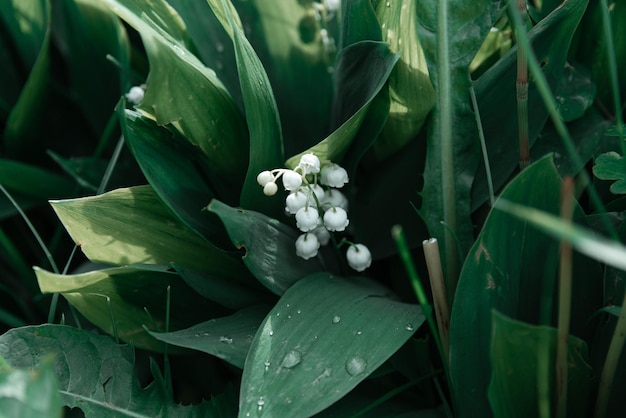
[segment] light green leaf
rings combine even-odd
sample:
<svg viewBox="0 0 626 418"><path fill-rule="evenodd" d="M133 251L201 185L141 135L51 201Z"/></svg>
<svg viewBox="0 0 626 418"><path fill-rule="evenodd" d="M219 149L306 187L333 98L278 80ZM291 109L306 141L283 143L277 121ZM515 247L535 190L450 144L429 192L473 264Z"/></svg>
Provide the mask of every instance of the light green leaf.
<svg viewBox="0 0 626 418"><path fill-rule="evenodd" d="M159 351L163 350L164 344L154 339L145 331L144 326L152 330L165 331L167 295L169 286L171 310L170 326L173 330L189 327L197 321L225 315L228 311L203 299L185 284L176 273L169 272L166 267L129 266L94 271L75 275L58 275L35 267L35 271L42 293L60 293L83 315L95 325L111 335L117 335L122 340L138 347Z"/></svg>
<svg viewBox="0 0 626 418"><path fill-rule="evenodd" d="M248 137L245 124L229 93L217 77L214 71L204 66L188 48L189 39L183 22L174 9L162 0L105 0L114 12L140 33L150 62L150 69L145 97L139 107L145 113L153 116L159 125L173 124L192 144L200 149L211 163L212 172L208 174L220 180L221 190L238 189L242 184L246 166L246 151L248 147Z"/></svg>
<svg viewBox="0 0 626 418"><path fill-rule="evenodd" d="M5 417L36 418L47 417L62 417L62 404L58 389L57 379L50 359L42 361L39 365L28 370L24 369L16 369L8 371L0 371L0 416Z"/></svg>
<svg viewBox="0 0 626 418"><path fill-rule="evenodd" d="M55 354L54 374L58 380L58 387L65 405L80 408L87 417L111 418L128 417L138 418L171 417L169 418L229 416L220 414L227 404L228 393L216 396L209 402L191 406L178 405L172 401L161 381L157 379L144 389L140 385L134 373L135 359L133 348L127 345L118 345L110 337L99 335L93 332L60 325L43 325L14 329L0 336L0 353L13 368L30 368L37 367L41 357L51 354ZM232 416L235 412L235 405L227 411Z"/></svg>
<svg viewBox="0 0 626 418"><path fill-rule="evenodd" d="M256 335L246 361L242 382L239 417L243 417L261 412L266 416L284 417L289 416L309 417L324 409L342 397L375 370L408 340L425 320L420 307L398 302L391 298L388 291L369 279L335 277L327 273L319 273L301 280L291 287L267 316Z"/></svg>
<svg viewBox="0 0 626 418"><path fill-rule="evenodd" d="M163 204L150 186L137 186L132 188L120 189L97 196L57 201L51 202L53 208L74 240L91 261L117 265L136 264L164 264L174 263L196 270L238 280L244 278L248 275L244 266L234 257L215 247L182 224Z"/></svg>
<svg viewBox="0 0 626 418"><path fill-rule="evenodd" d="M616 180L610 187L610 191L615 194L626 194L626 162L622 156L616 152L612 151L599 155L595 160L592 173L601 180Z"/></svg>
<svg viewBox="0 0 626 418"><path fill-rule="evenodd" d="M261 323L269 311L269 306L256 306L244 309L230 316L213 319L209 321L200 323L184 330L166 333L150 332L150 335L159 340L175 346L197 350L210 354L222 359L243 370L246 358L254 336Z"/></svg>
<svg viewBox="0 0 626 418"><path fill-rule="evenodd" d="M493 322L493 336L491 344L491 358L493 366L492 379L489 387L488 394L494 418L521 418L541 416L538 405L539 389L537 385L538 379L549 379L548 387L552 390L555 386L555 367L557 332L555 328L543 326L535 326L512 319L494 310L492 314ZM576 417L583 418L588 416L587 412L590 395L592 370L589 364L587 345L584 341L569 335L567 359L568 368L567 417ZM541 376L541 363L546 364L547 376Z"/></svg>
<svg viewBox="0 0 626 418"><path fill-rule="evenodd" d="M298 234L295 229L276 220L256 212L232 208L214 199L208 206L208 210L218 215L225 225L233 244L239 248L245 248L246 253L243 257L243 261L253 275L266 287L277 295L281 295L292 285L300 279L310 274L324 270L320 257L304 260L296 255L295 244Z"/></svg>

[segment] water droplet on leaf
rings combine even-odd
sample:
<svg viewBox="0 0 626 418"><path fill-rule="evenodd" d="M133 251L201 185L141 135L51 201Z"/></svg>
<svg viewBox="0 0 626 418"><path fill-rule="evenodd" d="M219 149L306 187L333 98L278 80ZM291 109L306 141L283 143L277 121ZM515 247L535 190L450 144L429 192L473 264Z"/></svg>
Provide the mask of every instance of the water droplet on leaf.
<svg viewBox="0 0 626 418"><path fill-rule="evenodd" d="M286 368L292 368L296 366L301 363L302 359L302 353L296 350L292 350L285 355L281 364L281 367Z"/></svg>
<svg viewBox="0 0 626 418"><path fill-rule="evenodd" d="M409 323L407 323L405 327L406 330L409 331L413 331L414 329L414 328L413 324Z"/></svg>
<svg viewBox="0 0 626 418"><path fill-rule="evenodd" d="M233 340L232 338L225 336L220 336L220 340L219 340L221 343L232 344Z"/></svg>
<svg viewBox="0 0 626 418"><path fill-rule="evenodd" d="M335 324L339 323L341 321L341 317L337 315L335 315L332 320L332 323Z"/></svg>
<svg viewBox="0 0 626 418"><path fill-rule="evenodd" d="M357 376L365 372L367 368L367 361L360 357L356 356L347 360L345 366L346 371L352 376Z"/></svg>

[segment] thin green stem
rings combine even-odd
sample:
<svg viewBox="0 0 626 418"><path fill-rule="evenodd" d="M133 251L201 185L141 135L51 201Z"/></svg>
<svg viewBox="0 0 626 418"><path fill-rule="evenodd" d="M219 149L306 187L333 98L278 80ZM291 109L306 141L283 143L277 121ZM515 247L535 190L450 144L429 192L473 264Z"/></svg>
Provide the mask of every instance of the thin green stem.
<svg viewBox="0 0 626 418"><path fill-rule="evenodd" d="M442 269L440 254L437 241L434 237L422 243L426 261L433 298L433 302L435 306L435 313L441 342L445 360L449 362L449 339L450 315Z"/></svg>
<svg viewBox="0 0 626 418"><path fill-rule="evenodd" d="M528 69L526 53L524 48L517 48L517 68L516 91L518 126L519 151L520 159L519 163L522 170L529 166L530 162L528 118ZM517 0L517 5L520 16L526 13L526 0ZM516 28L516 35L518 30L525 30L525 26Z"/></svg>
<svg viewBox="0 0 626 418"><path fill-rule="evenodd" d="M484 133L477 100L475 92L473 85L470 84L470 95L474 112L480 140L488 187L490 202L491 207L495 202L495 196L493 182L492 178L490 165Z"/></svg>
<svg viewBox="0 0 626 418"><path fill-rule="evenodd" d="M556 100L551 92L545 76L537 59L531 48L529 40L525 30L523 30L524 25L520 16L514 0L509 0L510 15L517 34L518 48L524 48L526 52L528 60L528 66L542 98L549 112L552 121L574 166L579 167L584 167L584 163L578 154L576 148L565 124L558 110ZM601 220L614 241L619 241L619 238L610 220L606 215L606 211L602 202L596 190L593 186L590 178L588 174L585 170L581 170L580 176L584 183L589 185L588 189L591 202L598 212L601 213Z"/></svg>

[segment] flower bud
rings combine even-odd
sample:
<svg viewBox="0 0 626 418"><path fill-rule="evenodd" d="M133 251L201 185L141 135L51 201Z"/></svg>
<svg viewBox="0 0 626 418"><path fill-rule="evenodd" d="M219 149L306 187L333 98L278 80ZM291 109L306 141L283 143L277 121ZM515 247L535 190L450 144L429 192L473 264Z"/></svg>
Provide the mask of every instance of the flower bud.
<svg viewBox="0 0 626 418"><path fill-rule="evenodd" d="M266 170L261 172L257 175L257 181L260 186L264 187L267 183L276 181L275 180L275 178L273 174L269 171Z"/></svg>
<svg viewBox="0 0 626 418"><path fill-rule="evenodd" d="M130 88L130 90L125 95L126 98L131 104L136 105L140 104L143 100L145 92L143 88L139 86L134 86Z"/></svg>
<svg viewBox="0 0 626 418"><path fill-rule="evenodd" d="M349 266L355 270L359 272L363 271L371 265L372 259L371 254L369 250L365 245L361 244L353 244L348 248L346 256Z"/></svg>
<svg viewBox="0 0 626 418"><path fill-rule="evenodd" d="M274 182L268 182L263 188L263 193L267 196L271 196L275 195L278 189L278 187L276 183Z"/></svg>

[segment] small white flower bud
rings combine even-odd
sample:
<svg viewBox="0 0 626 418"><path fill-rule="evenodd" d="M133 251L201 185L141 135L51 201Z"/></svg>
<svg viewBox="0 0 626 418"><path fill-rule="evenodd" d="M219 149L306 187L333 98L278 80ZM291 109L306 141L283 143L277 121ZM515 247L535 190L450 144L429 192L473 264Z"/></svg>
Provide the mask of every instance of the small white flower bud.
<svg viewBox="0 0 626 418"><path fill-rule="evenodd" d="M264 187L267 183L276 181L274 176L270 171L266 170L261 172L260 172L257 177L257 181L260 186Z"/></svg>
<svg viewBox="0 0 626 418"><path fill-rule="evenodd" d="M317 209L309 206L305 206L297 211L295 215L297 228L304 232L311 231L317 227L319 222L319 214Z"/></svg>
<svg viewBox="0 0 626 418"><path fill-rule="evenodd" d="M285 170L282 175L283 179L283 184L286 190L293 191L300 187L302 183L302 176L294 171L292 170Z"/></svg>
<svg viewBox="0 0 626 418"><path fill-rule="evenodd" d="M318 250L320 246L320 243L316 235L311 233L306 233L299 236L295 242L296 250L296 254L300 257L306 260L316 256L318 254Z"/></svg>
<svg viewBox="0 0 626 418"><path fill-rule="evenodd" d="M330 203L334 207L339 207L347 211L348 209L348 200L344 194L338 190L333 189L326 190L323 198L320 203Z"/></svg>
<svg viewBox="0 0 626 418"><path fill-rule="evenodd" d="M324 246L328 244L330 240L330 234L328 230L324 227L319 227L310 232L312 232L317 237L319 241L321 246Z"/></svg>
<svg viewBox="0 0 626 418"><path fill-rule="evenodd" d="M365 245L361 244L354 244L349 247L346 255L349 266L355 270L359 272L363 271L371 265L372 259L371 254L369 250Z"/></svg>
<svg viewBox="0 0 626 418"><path fill-rule="evenodd" d="M325 185L333 187L340 188L344 186L349 181L347 171L343 168L336 164L332 163L325 166L321 169L320 182Z"/></svg>
<svg viewBox="0 0 626 418"><path fill-rule="evenodd" d="M294 214L300 209L307 205L307 194L303 192L296 190L288 195L286 199L286 204L285 211L290 214Z"/></svg>
<svg viewBox="0 0 626 418"><path fill-rule="evenodd" d="M309 153L302 156L298 165L298 166L302 168L304 174L316 174L320 172L320 161L318 157L313 153Z"/></svg>
<svg viewBox="0 0 626 418"><path fill-rule="evenodd" d="M139 86L134 86L130 88L129 92L125 94L126 99L131 103L134 105L136 105L140 104L143 100L145 92L143 88Z"/></svg>
<svg viewBox="0 0 626 418"><path fill-rule="evenodd" d="M274 182L268 182L263 188L263 193L267 196L271 196L275 195L278 189L278 187L276 183Z"/></svg>
<svg viewBox="0 0 626 418"><path fill-rule="evenodd" d="M349 222L346 211L339 207L335 207L326 211L323 218L324 226L330 231L336 231L340 232L345 230Z"/></svg>

